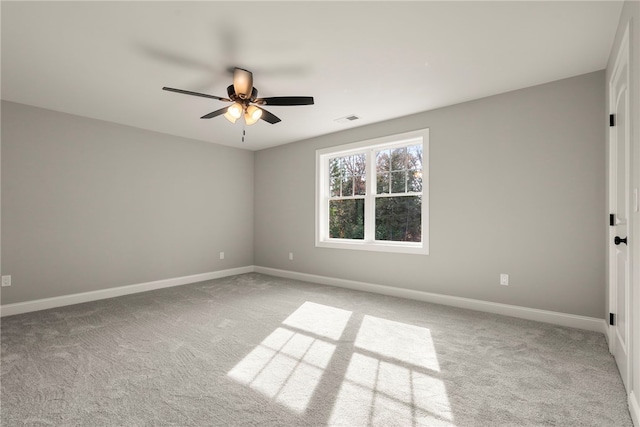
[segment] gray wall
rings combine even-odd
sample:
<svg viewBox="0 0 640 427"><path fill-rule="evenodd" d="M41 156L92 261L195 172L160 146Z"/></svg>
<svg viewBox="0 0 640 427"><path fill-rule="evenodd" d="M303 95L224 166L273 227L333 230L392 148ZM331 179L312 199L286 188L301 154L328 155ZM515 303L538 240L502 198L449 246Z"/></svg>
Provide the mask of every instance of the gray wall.
<svg viewBox="0 0 640 427"><path fill-rule="evenodd" d="M257 152L255 156L255 264L262 266L555 311L603 318L603 298L605 283L605 97L605 72L601 71L398 119ZM416 129L430 127L430 255L423 256L318 248L314 245L315 195L315 150L322 148ZM498 285L499 273L510 273L511 286ZM294 261L288 261L288 252L294 252Z"/></svg>
<svg viewBox="0 0 640 427"><path fill-rule="evenodd" d="M12 275L13 286L2 288L2 304L13 303L220 270L253 264L253 152L215 145L3 101L2 106L2 190L2 273ZM219 260L219 251L225 251L226 260Z"/></svg>

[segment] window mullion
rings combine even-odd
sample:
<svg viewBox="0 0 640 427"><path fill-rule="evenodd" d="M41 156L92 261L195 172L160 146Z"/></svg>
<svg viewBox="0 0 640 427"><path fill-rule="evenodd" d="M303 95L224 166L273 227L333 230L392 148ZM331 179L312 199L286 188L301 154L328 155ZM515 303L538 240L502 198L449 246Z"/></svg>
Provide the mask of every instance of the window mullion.
<svg viewBox="0 0 640 427"><path fill-rule="evenodd" d="M367 150L365 168L367 176L366 183L365 215L365 230L364 241L375 241L375 203L376 181L376 171L374 155L374 150Z"/></svg>

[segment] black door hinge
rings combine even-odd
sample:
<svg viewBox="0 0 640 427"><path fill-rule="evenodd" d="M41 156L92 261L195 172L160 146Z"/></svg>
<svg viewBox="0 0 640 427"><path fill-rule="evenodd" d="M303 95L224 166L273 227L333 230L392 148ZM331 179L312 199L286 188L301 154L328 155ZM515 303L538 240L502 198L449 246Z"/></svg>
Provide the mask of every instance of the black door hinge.
<svg viewBox="0 0 640 427"><path fill-rule="evenodd" d="M615 114L610 114L609 119L609 123L610 127L614 127L615 125Z"/></svg>
<svg viewBox="0 0 640 427"><path fill-rule="evenodd" d="M615 226L615 214L610 214L609 217L609 225L611 226Z"/></svg>
<svg viewBox="0 0 640 427"><path fill-rule="evenodd" d="M609 324L613 326L614 324L615 326L615 314L613 313L609 313Z"/></svg>

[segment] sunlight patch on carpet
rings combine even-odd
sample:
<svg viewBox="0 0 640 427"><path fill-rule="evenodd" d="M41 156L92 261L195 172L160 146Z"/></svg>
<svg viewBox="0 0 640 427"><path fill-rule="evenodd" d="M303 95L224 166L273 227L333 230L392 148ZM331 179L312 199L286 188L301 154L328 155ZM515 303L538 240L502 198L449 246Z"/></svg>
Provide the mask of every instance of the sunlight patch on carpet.
<svg viewBox="0 0 640 427"><path fill-rule="evenodd" d="M283 325L291 326L291 327L309 332L313 334L328 338L334 340L338 340L341 336L346 325L352 313L351 311L344 310L307 301L303 304L294 312L289 317L283 321Z"/></svg>
<svg viewBox="0 0 640 427"><path fill-rule="evenodd" d="M453 416L445 384L437 377L440 370L434 345L428 329L408 324L365 315L355 342L356 351L353 353L333 409L330 421L330 425L341 425L345 423L354 423L358 425L422 425L454 427Z"/></svg>
<svg viewBox="0 0 640 427"><path fill-rule="evenodd" d="M337 346L319 337L339 339L352 312L309 302L305 302L283 322L284 327L279 327L268 336L227 374L231 378L300 413L304 412Z"/></svg>
<svg viewBox="0 0 640 427"><path fill-rule="evenodd" d="M408 324L365 315L356 339L355 347L383 356L438 372L440 371L437 356L429 329Z"/></svg>

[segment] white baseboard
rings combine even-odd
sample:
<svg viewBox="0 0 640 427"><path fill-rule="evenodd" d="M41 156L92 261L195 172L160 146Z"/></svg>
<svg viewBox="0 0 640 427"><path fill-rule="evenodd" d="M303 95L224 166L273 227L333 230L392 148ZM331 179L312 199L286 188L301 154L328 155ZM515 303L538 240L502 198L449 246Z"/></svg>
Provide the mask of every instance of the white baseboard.
<svg viewBox="0 0 640 427"><path fill-rule="evenodd" d="M588 317L478 300L368 283L270 268L258 266L247 266L237 268L124 286L18 303L1 305L0 310L1 317L110 298L169 287L182 285L253 272L333 286L428 302L537 321L598 332L606 334L607 327L606 320Z"/></svg>
<svg viewBox="0 0 640 427"><path fill-rule="evenodd" d="M299 280L326 285L351 289L416 300L508 316L597 332L606 334L606 322L602 319L556 312L498 303L426 292L422 291L400 288L342 279L283 270L264 267L254 266L254 272L274 276Z"/></svg>
<svg viewBox="0 0 640 427"><path fill-rule="evenodd" d="M11 304L7 304L0 306L0 317L30 312L98 300L154 290L169 287L182 285L204 281L241 274L253 272L255 268L252 266L242 267L205 273L148 282L98 290L30 301Z"/></svg>
<svg viewBox="0 0 640 427"><path fill-rule="evenodd" d="M635 394L632 390L628 398L628 402L630 413L635 427L640 427L640 403L637 396Z"/></svg>

